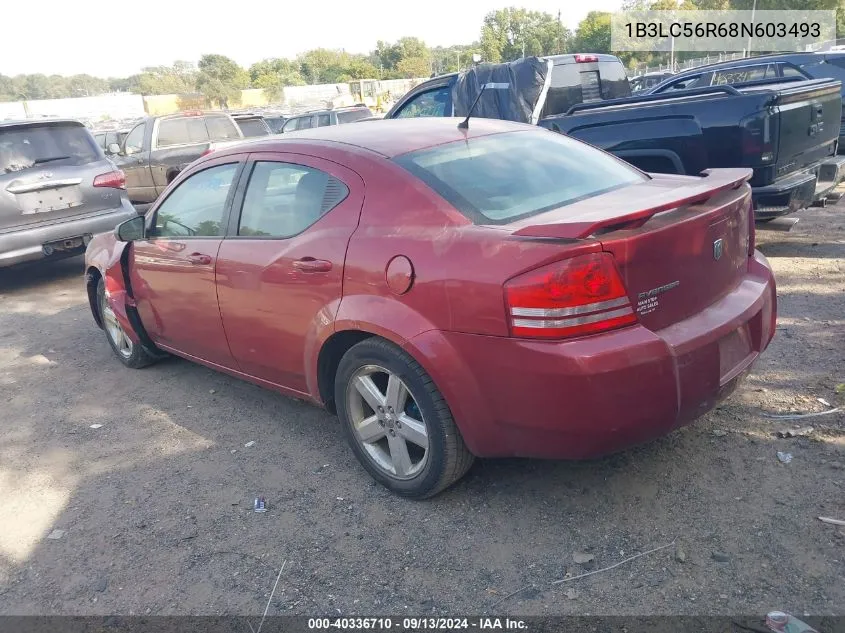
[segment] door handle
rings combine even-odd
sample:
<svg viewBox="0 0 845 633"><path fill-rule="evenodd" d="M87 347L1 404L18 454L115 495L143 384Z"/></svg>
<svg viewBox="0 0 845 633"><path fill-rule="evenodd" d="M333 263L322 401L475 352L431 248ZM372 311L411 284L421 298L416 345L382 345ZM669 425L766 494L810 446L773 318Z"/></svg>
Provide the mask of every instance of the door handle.
<svg viewBox="0 0 845 633"><path fill-rule="evenodd" d="M210 265L213 258L209 255L196 252L189 255L188 259L192 264L197 265Z"/></svg>
<svg viewBox="0 0 845 633"><path fill-rule="evenodd" d="M316 259L312 257L305 257L293 262L294 269L307 273L322 272L327 272L331 270L333 263L327 260Z"/></svg>

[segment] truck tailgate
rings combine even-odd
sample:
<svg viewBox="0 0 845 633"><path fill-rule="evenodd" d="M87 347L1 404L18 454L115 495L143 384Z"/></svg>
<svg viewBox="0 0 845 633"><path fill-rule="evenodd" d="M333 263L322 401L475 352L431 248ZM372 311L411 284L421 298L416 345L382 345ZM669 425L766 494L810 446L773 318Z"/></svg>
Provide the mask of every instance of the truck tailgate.
<svg viewBox="0 0 845 633"><path fill-rule="evenodd" d="M833 80L815 80L739 89L743 92L766 90L775 92L771 110L773 120L770 125L777 130L775 153L775 177L779 178L812 165L825 157L835 154L835 142L838 138L842 106L840 91L840 82Z"/></svg>

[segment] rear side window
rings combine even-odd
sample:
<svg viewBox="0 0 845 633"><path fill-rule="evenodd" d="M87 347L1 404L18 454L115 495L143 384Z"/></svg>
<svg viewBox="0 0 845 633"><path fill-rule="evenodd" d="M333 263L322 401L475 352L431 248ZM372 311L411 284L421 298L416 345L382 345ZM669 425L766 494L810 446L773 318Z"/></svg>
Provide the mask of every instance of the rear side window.
<svg viewBox="0 0 845 633"><path fill-rule="evenodd" d="M159 123L157 147L163 147L201 143L208 142L209 138L203 119L199 117L183 117L185 118L163 119Z"/></svg>
<svg viewBox="0 0 845 633"><path fill-rule="evenodd" d="M225 116L211 116L205 118L205 122L208 132L209 140L216 141L237 140L241 137L235 124L232 120Z"/></svg>
<svg viewBox="0 0 845 633"><path fill-rule="evenodd" d="M269 131L261 119L244 119L236 121L239 127L244 136L248 138L269 135Z"/></svg>
<svg viewBox="0 0 845 633"><path fill-rule="evenodd" d="M394 161L422 180L456 208L477 224L502 224L560 207L622 187L647 180L646 176L627 164L585 144L548 131L529 131L498 134L450 143L396 157Z"/></svg>
<svg viewBox="0 0 845 633"><path fill-rule="evenodd" d="M762 65L719 71L714 72L710 85L718 85L735 84L775 78L777 75L775 64Z"/></svg>
<svg viewBox="0 0 845 633"><path fill-rule="evenodd" d="M36 125L12 128L0 128L0 174L4 174L23 171L39 165L83 165L99 160L102 154L90 133L83 125Z"/></svg>
<svg viewBox="0 0 845 633"><path fill-rule="evenodd" d="M346 111L337 113L338 124L354 122L372 116L370 111L361 109L363 110Z"/></svg>
<svg viewBox="0 0 845 633"><path fill-rule="evenodd" d="M328 126L331 125L331 118L329 114L322 114L318 116L318 127Z"/></svg>
<svg viewBox="0 0 845 633"><path fill-rule="evenodd" d="M256 163L250 178L244 199L238 232L239 236L286 238L299 234L340 203L348 194L348 190L344 184L335 178L319 170L296 164L261 161Z"/></svg>

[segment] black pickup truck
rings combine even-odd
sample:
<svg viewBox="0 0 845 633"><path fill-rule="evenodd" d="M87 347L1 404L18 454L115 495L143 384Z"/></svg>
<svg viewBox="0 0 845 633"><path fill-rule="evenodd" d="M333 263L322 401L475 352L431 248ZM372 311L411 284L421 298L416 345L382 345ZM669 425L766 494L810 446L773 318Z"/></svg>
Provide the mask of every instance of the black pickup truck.
<svg viewBox="0 0 845 633"><path fill-rule="evenodd" d="M514 117L577 138L612 153L646 171L695 175L710 167L752 167L754 174L751 182L757 220L768 220L826 200L845 175L845 157L836 157L841 114L840 81L827 79L779 78L778 83L767 81L679 90L667 94L612 98L554 108L554 85L565 95L567 88L555 75L557 64L552 71L551 89L527 91L532 97L538 94L547 101L535 103L533 111L542 113L538 120ZM434 78L412 89L384 117L467 115L467 85L476 87L481 102L473 114L495 118L494 107L508 101L499 90L485 91L479 88L507 86L500 80L509 73L495 71L495 65L484 65L463 73ZM515 89L519 90L519 74L511 70ZM568 95L581 90L579 84L570 86ZM506 107L501 118L509 118Z"/></svg>
<svg viewBox="0 0 845 633"><path fill-rule="evenodd" d="M126 174L126 187L131 203L152 203L181 169L206 153L214 142L229 141L243 139L244 135L231 116L222 112L210 112L194 111L146 118L132 129L126 136L121 147L116 146L108 148L109 153L115 153L112 159Z"/></svg>

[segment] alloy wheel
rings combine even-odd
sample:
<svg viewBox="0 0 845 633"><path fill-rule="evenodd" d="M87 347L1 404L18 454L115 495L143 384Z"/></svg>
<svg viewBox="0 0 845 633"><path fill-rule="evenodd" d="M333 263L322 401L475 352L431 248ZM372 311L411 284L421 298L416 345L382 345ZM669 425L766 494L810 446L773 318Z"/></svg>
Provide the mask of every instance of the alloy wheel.
<svg viewBox="0 0 845 633"><path fill-rule="evenodd" d="M395 374L383 367L375 365L367 365L358 369L352 376L347 386L347 404L355 438L371 461L389 476L397 479L408 480L419 474L426 465L429 454L429 439L428 428L413 395L405 383Z"/></svg>
<svg viewBox="0 0 845 633"><path fill-rule="evenodd" d="M101 301L101 312L105 328L107 335L113 344L116 350L122 357L127 359L132 355L133 349L133 344L120 324L113 311L108 304L107 298L104 294Z"/></svg>

